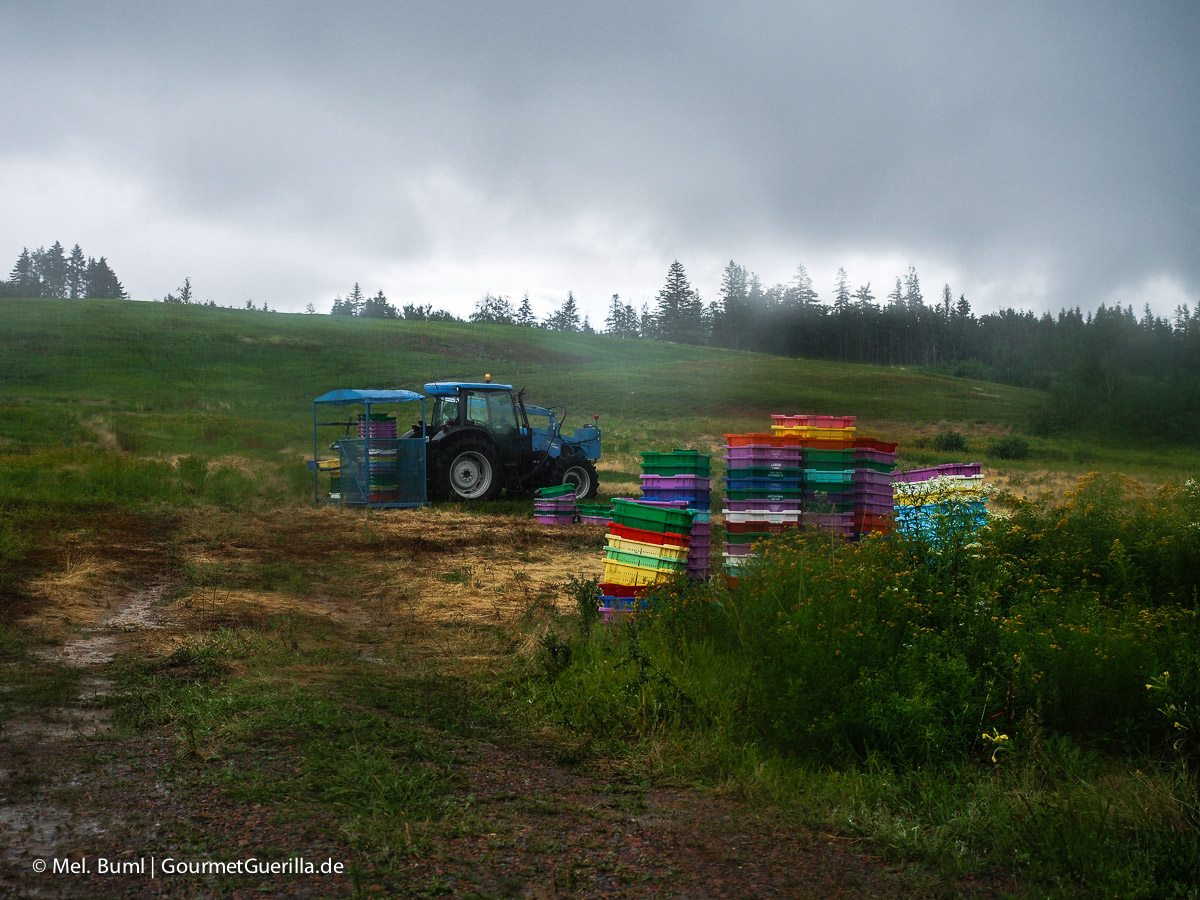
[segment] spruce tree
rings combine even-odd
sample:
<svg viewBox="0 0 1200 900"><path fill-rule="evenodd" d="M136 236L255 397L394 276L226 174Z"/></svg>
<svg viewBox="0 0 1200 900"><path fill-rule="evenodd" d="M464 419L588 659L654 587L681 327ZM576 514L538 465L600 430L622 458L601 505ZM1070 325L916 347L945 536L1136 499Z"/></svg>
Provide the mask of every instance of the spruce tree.
<svg viewBox="0 0 1200 900"><path fill-rule="evenodd" d="M838 269L835 283L833 308L835 312L839 314L845 314L849 309L851 296L847 281L847 274L844 267Z"/></svg>
<svg viewBox="0 0 1200 900"><path fill-rule="evenodd" d="M51 298L65 298L67 294L67 265L63 247L59 241L55 241L49 250L38 250L36 257L37 268L41 277L43 296Z"/></svg>
<svg viewBox="0 0 1200 900"><path fill-rule="evenodd" d="M40 279L35 270L33 258L28 248L23 248L9 277L9 281L15 296L32 298L41 296L41 286Z"/></svg>
<svg viewBox="0 0 1200 900"><path fill-rule="evenodd" d="M83 296L87 274L87 263L80 245L76 242L66 262L66 271L67 293L70 299L78 299Z"/></svg>
<svg viewBox="0 0 1200 900"><path fill-rule="evenodd" d="M699 296L689 283L683 265L676 259L669 267L665 285L659 292L654 316L657 335L662 340L698 343L703 330L702 317L702 305Z"/></svg>
<svg viewBox="0 0 1200 900"><path fill-rule="evenodd" d="M366 299L361 290L359 283L355 282L353 289L344 301L345 314L353 316L361 316L365 305Z"/></svg>
<svg viewBox="0 0 1200 900"><path fill-rule="evenodd" d="M97 261L89 257L86 269L86 286L85 295L90 298L105 299L127 299L127 295L120 281L109 266L105 257L101 256Z"/></svg>
<svg viewBox="0 0 1200 900"><path fill-rule="evenodd" d="M533 312L528 293L526 292L515 316L515 324L524 327L537 327L537 319Z"/></svg>

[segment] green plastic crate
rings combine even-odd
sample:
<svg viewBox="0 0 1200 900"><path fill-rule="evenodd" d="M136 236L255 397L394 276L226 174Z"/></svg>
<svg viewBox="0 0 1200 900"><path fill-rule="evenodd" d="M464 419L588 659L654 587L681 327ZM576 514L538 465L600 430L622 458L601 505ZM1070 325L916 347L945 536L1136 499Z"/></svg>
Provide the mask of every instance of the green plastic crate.
<svg viewBox="0 0 1200 900"><path fill-rule="evenodd" d="M803 477L804 469L799 467L777 468L755 467L741 467L735 468L731 467L726 469L726 477L733 479L756 478L766 478L774 480L798 480Z"/></svg>
<svg viewBox="0 0 1200 900"><path fill-rule="evenodd" d="M790 489L779 490L775 489L765 490L730 490L726 492L726 498L730 500L766 500L778 502L792 501L798 504L803 498L803 491Z"/></svg>
<svg viewBox="0 0 1200 900"><path fill-rule="evenodd" d="M637 566L644 569L651 569L664 572L683 572L686 568L686 559L671 559L625 551L606 546L605 551L606 559L626 565Z"/></svg>
<svg viewBox="0 0 1200 900"><path fill-rule="evenodd" d="M651 507L618 497L613 502L613 521L624 526L663 533L690 534L692 518L691 513L679 509Z"/></svg>
<svg viewBox="0 0 1200 900"><path fill-rule="evenodd" d="M535 492L535 495L541 498L546 499L566 496L575 492L575 485L567 483L561 485L542 487Z"/></svg>
<svg viewBox="0 0 1200 900"><path fill-rule="evenodd" d="M700 477L709 477L711 472L711 457L696 450L675 450L670 452L645 451L641 453L643 474L662 476L689 475Z"/></svg>

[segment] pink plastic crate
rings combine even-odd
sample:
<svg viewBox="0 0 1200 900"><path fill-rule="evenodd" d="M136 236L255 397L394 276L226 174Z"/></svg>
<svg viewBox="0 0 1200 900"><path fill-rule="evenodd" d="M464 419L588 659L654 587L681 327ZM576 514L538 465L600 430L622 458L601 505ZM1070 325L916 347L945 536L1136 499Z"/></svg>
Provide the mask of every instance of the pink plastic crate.
<svg viewBox="0 0 1200 900"><path fill-rule="evenodd" d="M632 610L616 610L603 607L599 609L601 620L606 624L616 624L625 621L636 613Z"/></svg>

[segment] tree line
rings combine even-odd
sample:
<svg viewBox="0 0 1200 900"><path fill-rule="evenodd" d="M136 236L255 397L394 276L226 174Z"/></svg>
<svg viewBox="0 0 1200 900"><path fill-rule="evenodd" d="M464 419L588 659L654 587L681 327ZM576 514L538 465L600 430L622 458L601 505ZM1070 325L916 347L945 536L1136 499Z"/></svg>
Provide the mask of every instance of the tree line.
<svg viewBox="0 0 1200 900"><path fill-rule="evenodd" d="M944 284L932 302L926 300L916 267L909 267L883 298L877 298L869 282L853 288L845 269L839 269L828 303L820 297L805 266L799 265L790 282L765 287L757 275L732 260L724 269L718 299L705 304L678 259L670 264L665 282L653 302L637 308L613 294L602 332L610 336L668 341L843 362L909 367L1048 391L1052 397L1032 426L1044 432L1067 429L1150 440L1200 441L1200 312L1181 304L1170 318L1156 316L1147 304L1139 318L1131 306L1106 306L1085 313L1080 307L1039 314L1010 308L976 316L965 295ZM532 312L527 294L518 307L507 298L486 293L477 303L469 322L539 327L568 332L592 332L571 293L558 309L539 321Z"/></svg>
<svg viewBox="0 0 1200 900"><path fill-rule="evenodd" d="M85 255L79 244L75 244L68 254L58 240L50 248L22 249L7 281L0 281L0 296L36 298L65 298L129 299L125 289L104 256L98 259Z"/></svg>

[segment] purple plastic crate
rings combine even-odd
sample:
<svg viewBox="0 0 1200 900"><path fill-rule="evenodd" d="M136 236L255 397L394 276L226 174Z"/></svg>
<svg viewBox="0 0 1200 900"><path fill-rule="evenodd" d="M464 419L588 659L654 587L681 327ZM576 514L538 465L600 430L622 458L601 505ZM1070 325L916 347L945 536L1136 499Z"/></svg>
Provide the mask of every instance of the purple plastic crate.
<svg viewBox="0 0 1200 900"><path fill-rule="evenodd" d="M581 516L580 519L581 523L602 526L607 526L611 524L611 518L600 516Z"/></svg>
<svg viewBox="0 0 1200 900"><path fill-rule="evenodd" d="M741 457L726 460L726 473L748 468L763 468L770 469L801 468L804 460L799 456L784 459L755 456Z"/></svg>
<svg viewBox="0 0 1200 900"><path fill-rule="evenodd" d="M687 509L689 504L687 499L665 499L641 497L639 498L618 498L630 502L658 508Z"/></svg>
<svg viewBox="0 0 1200 900"><path fill-rule="evenodd" d="M915 483L927 481L940 476L950 475L965 476L973 476L982 474L982 464L976 463L945 463L937 466L896 472L892 473L895 482Z"/></svg>
<svg viewBox="0 0 1200 900"><path fill-rule="evenodd" d="M785 461L789 460L796 461L802 459L802 451L799 446L777 447L762 445L752 445L733 447L726 444L725 451L725 461L756 459Z"/></svg>
<svg viewBox="0 0 1200 900"><path fill-rule="evenodd" d="M869 469L857 468L853 470L852 482L855 486L864 485L886 485L890 489L892 482L892 478L891 473L884 473Z"/></svg>
<svg viewBox="0 0 1200 900"><path fill-rule="evenodd" d="M723 547L725 554L732 556L752 556L751 550L752 544L734 544L726 542Z"/></svg>
<svg viewBox="0 0 1200 900"><path fill-rule="evenodd" d="M694 499L700 502L709 502L711 495L710 490L706 489L701 490L695 489L644 486L642 499L681 500L690 500Z"/></svg>
<svg viewBox="0 0 1200 900"><path fill-rule="evenodd" d="M536 521L542 524L553 525L560 525L573 524L575 520L574 515L568 514L553 514L535 513L534 517Z"/></svg>
<svg viewBox="0 0 1200 900"><path fill-rule="evenodd" d="M576 508L575 497L542 500L538 499L534 499L534 507L535 511L544 512L573 512Z"/></svg>
<svg viewBox="0 0 1200 900"><path fill-rule="evenodd" d="M675 493L693 495L699 493L707 493L710 488L710 479L706 477L687 475L666 476L650 475L641 475L641 482L644 493L647 489L658 490L667 490Z"/></svg>

